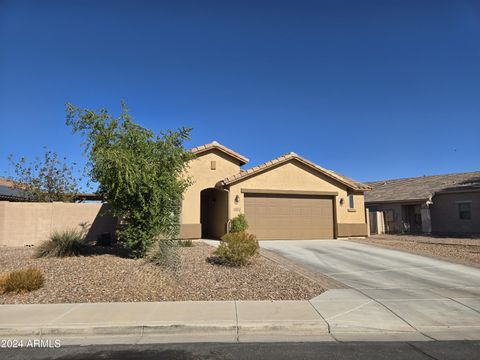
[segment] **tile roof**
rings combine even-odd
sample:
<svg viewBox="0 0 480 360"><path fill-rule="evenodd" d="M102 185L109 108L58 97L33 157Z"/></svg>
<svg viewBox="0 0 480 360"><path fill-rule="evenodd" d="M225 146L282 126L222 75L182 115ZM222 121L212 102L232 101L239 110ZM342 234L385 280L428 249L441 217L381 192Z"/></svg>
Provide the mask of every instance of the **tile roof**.
<svg viewBox="0 0 480 360"><path fill-rule="evenodd" d="M190 150L195 154L200 154L209 150L213 149L217 149L234 158L240 161L241 165L243 165L249 162L249 159L232 150L221 144L216 141L214 141L208 144L201 145Z"/></svg>
<svg viewBox="0 0 480 360"><path fill-rule="evenodd" d="M19 201L20 200L25 200L26 198L19 189L15 189L7 185L1 185L1 182L0 185L0 201L7 200L5 201L15 200Z"/></svg>
<svg viewBox="0 0 480 360"><path fill-rule="evenodd" d="M13 187L14 183L13 181L5 178L0 178L0 186L2 186Z"/></svg>
<svg viewBox="0 0 480 360"><path fill-rule="evenodd" d="M14 187L14 181L4 178L0 178L0 201L29 201L28 196L19 189ZM95 193L78 193L75 197L76 200L102 200L101 196Z"/></svg>
<svg viewBox="0 0 480 360"><path fill-rule="evenodd" d="M296 160L312 168L345 185L354 190L369 190L370 187L360 182L358 182L335 172L321 167L310 161L292 152L291 153L284 155L257 166L251 168L247 170L243 170L238 174L228 177L221 181L221 185L229 185L243 180L253 175L264 171L273 167L287 162L291 160Z"/></svg>
<svg viewBox="0 0 480 360"><path fill-rule="evenodd" d="M397 179L368 182L367 184L371 186L373 190L365 194L365 201L370 203L375 202L389 202L415 200L428 200L432 198L435 193L468 190L480 190L480 171L478 172L458 173Z"/></svg>
<svg viewBox="0 0 480 360"><path fill-rule="evenodd" d="M23 194L21 190L17 189L14 188L14 182L11 180L4 178L0 178L0 201L5 200L9 201L12 200L22 200L26 199L25 195Z"/></svg>

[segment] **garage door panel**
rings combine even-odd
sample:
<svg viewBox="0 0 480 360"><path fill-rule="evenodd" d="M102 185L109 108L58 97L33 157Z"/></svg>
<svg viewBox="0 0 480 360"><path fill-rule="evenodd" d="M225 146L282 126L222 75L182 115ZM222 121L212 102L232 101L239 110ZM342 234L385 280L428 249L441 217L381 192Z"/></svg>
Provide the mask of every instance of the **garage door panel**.
<svg viewBox="0 0 480 360"><path fill-rule="evenodd" d="M256 235L260 239L330 239L334 237L333 226L333 201L332 197L299 195L261 194L245 194L245 212L249 225L249 231Z"/></svg>

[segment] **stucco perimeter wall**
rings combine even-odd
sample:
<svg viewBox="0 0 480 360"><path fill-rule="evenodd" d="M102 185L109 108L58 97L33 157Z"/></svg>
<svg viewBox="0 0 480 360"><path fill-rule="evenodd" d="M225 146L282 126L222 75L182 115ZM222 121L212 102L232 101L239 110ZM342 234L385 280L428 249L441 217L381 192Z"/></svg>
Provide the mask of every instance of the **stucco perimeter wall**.
<svg viewBox="0 0 480 360"><path fill-rule="evenodd" d="M348 194L347 187L336 181L311 169L298 161L293 160L275 168L257 175L235 184L231 185L229 190L229 217L232 218L240 213L244 213L244 194L241 189L246 189L251 190L255 189L285 191L335 192L339 194L335 197L335 207L337 223L336 229L338 237L359 236L367 236L368 232L366 223L364 199L363 193L358 193L354 194L355 207L353 212L348 210ZM236 204L234 200L238 194L240 200ZM340 199L344 200L343 205L340 205Z"/></svg>
<svg viewBox="0 0 480 360"><path fill-rule="evenodd" d="M55 230L60 230L70 228L74 228L80 230L85 230L86 234L87 240L96 240L99 235L105 232L109 232L114 236L116 225L116 221L112 216L102 214L106 205L94 203L62 203L58 202L50 203L12 202L1 201L0 204L0 246L14 246L37 245L48 238L51 233Z"/></svg>
<svg viewBox="0 0 480 360"><path fill-rule="evenodd" d="M220 151L213 149L212 150L198 155L196 159L192 160L189 165L188 174L192 179L194 183L184 192L184 199L182 203L182 212L181 221L182 225L180 237L185 238L196 238L201 237L200 212L200 194L202 190L209 188L214 188L219 181L229 176L236 174L240 171L240 167L239 162L231 158ZM215 161L216 170L211 169L211 161Z"/></svg>

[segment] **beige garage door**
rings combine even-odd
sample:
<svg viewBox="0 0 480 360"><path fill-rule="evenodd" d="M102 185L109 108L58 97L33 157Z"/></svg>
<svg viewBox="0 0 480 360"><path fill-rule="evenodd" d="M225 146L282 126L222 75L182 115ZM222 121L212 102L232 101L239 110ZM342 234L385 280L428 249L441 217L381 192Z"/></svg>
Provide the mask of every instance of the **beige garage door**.
<svg viewBox="0 0 480 360"><path fill-rule="evenodd" d="M332 239L334 236L333 201L332 197L299 195L259 194L245 193L245 213L249 226L248 231L256 235L258 239L264 240L287 239Z"/></svg>

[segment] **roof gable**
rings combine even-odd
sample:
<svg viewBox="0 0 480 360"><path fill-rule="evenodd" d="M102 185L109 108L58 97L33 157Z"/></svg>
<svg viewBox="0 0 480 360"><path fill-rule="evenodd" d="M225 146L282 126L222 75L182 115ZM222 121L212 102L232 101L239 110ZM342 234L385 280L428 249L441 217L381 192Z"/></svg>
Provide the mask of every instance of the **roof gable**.
<svg viewBox="0 0 480 360"><path fill-rule="evenodd" d="M233 184L244 180L260 173L271 170L276 167L286 163L292 160L296 160L310 168L354 190L368 190L371 188L366 185L348 178L330 170L325 169L306 159L292 152L257 166L251 168L247 170L244 170L239 173L224 179L219 184L223 186Z"/></svg>
<svg viewBox="0 0 480 360"><path fill-rule="evenodd" d="M216 149L222 152L230 157L235 159L239 161L241 166L249 162L249 159L232 150L221 144L216 141L214 141L208 144L201 145L192 149L191 148L191 152L197 155L199 155L206 152L211 150Z"/></svg>

